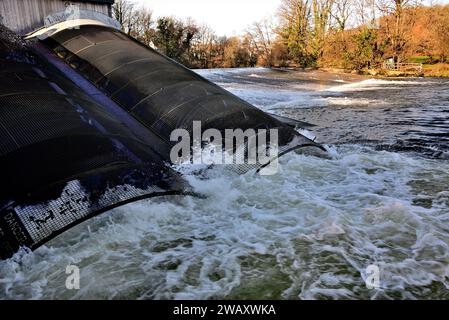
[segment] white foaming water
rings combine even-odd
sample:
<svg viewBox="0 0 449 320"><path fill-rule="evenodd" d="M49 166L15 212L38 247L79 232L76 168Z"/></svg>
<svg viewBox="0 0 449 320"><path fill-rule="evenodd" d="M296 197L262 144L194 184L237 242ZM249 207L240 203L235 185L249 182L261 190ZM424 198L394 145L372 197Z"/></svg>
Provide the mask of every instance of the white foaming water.
<svg viewBox="0 0 449 320"><path fill-rule="evenodd" d="M278 109L293 108L297 109L304 108L318 107L337 106L358 106L381 105L386 105L389 103L384 100L361 98L345 97L336 96L326 97L321 96L319 92L285 90L274 90L271 88L266 89L254 88L244 88L228 85L227 90L265 111L269 111Z"/></svg>
<svg viewBox="0 0 449 320"><path fill-rule="evenodd" d="M241 85L233 86L226 84L225 86L227 90L254 105L265 111L270 110L287 107L302 108L327 105L327 101L319 96L314 96L314 92L309 92L280 89L266 88L260 88L250 87L242 88Z"/></svg>
<svg viewBox="0 0 449 320"><path fill-rule="evenodd" d="M413 81L370 79L357 82L347 83L344 80L338 79L331 81L339 83L338 85L321 84L304 82L274 85L261 82L257 79L264 79L271 70L266 68L257 68L253 69L243 68L231 69L194 70L199 74L215 82L229 91L263 110L268 111L279 109L292 108L302 108L336 106L353 106L386 105L388 101L355 97L339 96L345 93L352 92L359 92L377 90L387 90L400 88L404 86L423 84L423 82L419 81ZM247 80L253 79L254 82L246 83L243 87L239 77L243 77ZM428 80L425 84L432 83Z"/></svg>
<svg viewBox="0 0 449 320"><path fill-rule="evenodd" d="M223 76L231 74L239 74L246 73L250 72L253 75L257 75L260 73L266 73L272 71L268 68L260 67L256 68L233 68L211 69L195 69L191 70L201 75L209 78L211 75L216 76Z"/></svg>
<svg viewBox="0 0 449 320"><path fill-rule="evenodd" d="M366 299L373 298L449 298L449 165L447 161L423 159L413 155L378 151L353 145L329 148L330 160L292 153L281 158L280 174L263 177L251 173L240 176L216 169L208 172L208 177L188 175L188 170L183 171L197 191L206 195L206 199L170 197L141 201L113 210L72 229L33 253L22 251L12 259L0 262L0 298L47 298L70 299L88 298L167 299L231 298L239 299L284 298L299 299L342 298ZM281 108L293 108L341 105L369 105L388 102L357 96L343 96L344 92L371 90L422 84L418 81L367 80L359 83L344 84L326 91L309 90L293 87L281 88L263 84L243 85L231 77L231 82L223 84L236 94L266 110ZM67 264L76 264L81 269L81 290L71 291L65 289ZM364 282L366 267L373 264L380 267L380 289L368 290ZM265 70L232 70L238 76L242 73L259 75ZM219 77L229 75L229 70L201 71Z"/></svg>
<svg viewBox="0 0 449 320"><path fill-rule="evenodd" d="M189 179L197 191L207 195L206 199L169 197L137 202L115 210L75 228L33 253L21 252L12 259L0 263L0 297L5 298L149 298L156 299L245 298L420 298L433 291L434 296L443 295L448 285L449 266L448 190L439 190L431 209L413 205L421 186L449 180L449 164L434 166L433 160L414 159L406 155L374 151L356 146L346 146L330 149L331 160L289 153L281 160L280 174L266 178L251 174L240 176L222 172L212 172L209 179L203 180L190 175ZM363 279L365 268L372 263L381 268L381 290L366 290ZM65 290L65 267L71 263L81 268L81 291Z"/></svg>
<svg viewBox="0 0 449 320"><path fill-rule="evenodd" d="M363 81L351 83L346 84L324 89L321 91L336 92L352 92L372 90L381 90L396 89L402 86L425 85L431 85L437 82L427 81L423 81L397 80L369 79Z"/></svg>
<svg viewBox="0 0 449 320"><path fill-rule="evenodd" d="M389 103L387 101L381 100L371 99L361 98L339 97L329 97L324 99L324 100L327 104L327 106L337 105L346 106L364 106L381 105L385 105Z"/></svg>

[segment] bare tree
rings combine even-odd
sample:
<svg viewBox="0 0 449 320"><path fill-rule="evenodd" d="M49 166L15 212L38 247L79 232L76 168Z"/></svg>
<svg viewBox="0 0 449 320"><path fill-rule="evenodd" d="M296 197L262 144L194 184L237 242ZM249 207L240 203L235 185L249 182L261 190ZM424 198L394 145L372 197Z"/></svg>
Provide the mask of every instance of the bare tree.
<svg viewBox="0 0 449 320"><path fill-rule="evenodd" d="M322 57L323 49L326 33L328 30L331 16L331 12L333 5L333 0L312 0L313 26L313 38L312 45L313 55L317 57Z"/></svg>
<svg viewBox="0 0 449 320"><path fill-rule="evenodd" d="M129 31L129 34L134 37L141 41L147 45L152 45L152 40L154 36L154 32L155 22L153 19L153 13L150 9L142 8L138 9L134 12L134 23L132 27Z"/></svg>
<svg viewBox="0 0 449 320"><path fill-rule="evenodd" d="M353 5L353 18L355 26L366 26L371 27L375 26L376 18L378 14L378 6L377 2L383 0L352 0L353 2L352 7Z"/></svg>
<svg viewBox="0 0 449 320"><path fill-rule="evenodd" d="M434 6L434 11L431 15L430 18L432 21L429 28L431 31L430 41L433 43L433 47L435 48L434 52L439 55L439 59L442 63L446 62L449 55L449 6Z"/></svg>
<svg viewBox="0 0 449 320"><path fill-rule="evenodd" d="M332 17L335 21L337 25L338 30L341 31L345 31L354 8L353 7L354 1L352 0L334 0L333 9L332 7L331 15Z"/></svg>
<svg viewBox="0 0 449 320"><path fill-rule="evenodd" d="M277 32L283 40L285 45L288 49L288 54L294 61L303 65L307 64L307 47L311 17L311 9L310 0L282 0L279 10L280 25Z"/></svg>
<svg viewBox="0 0 449 320"><path fill-rule="evenodd" d="M199 27L194 40L193 41L193 55L196 60L199 61L201 68L207 68L214 67L214 61L216 53L216 48L217 37L211 27L205 24L204 24Z"/></svg>
<svg viewBox="0 0 449 320"><path fill-rule="evenodd" d="M413 23L413 19L407 19L406 12L409 9L419 4L421 0L379 0L378 7L379 9L385 17L386 29L388 37L391 43L391 47L394 60L397 62L407 43L407 32L411 29L410 27Z"/></svg>
<svg viewBox="0 0 449 320"><path fill-rule="evenodd" d="M113 14L115 18L120 24L124 32L128 34L132 33L137 21L135 13L135 7L133 3L127 0L116 0L113 6Z"/></svg>
<svg viewBox="0 0 449 320"><path fill-rule="evenodd" d="M247 32L249 38L255 47L259 54L263 58L264 66L271 67L273 63L273 57L272 53L274 33L275 28L272 18L266 18L261 21L253 23Z"/></svg>

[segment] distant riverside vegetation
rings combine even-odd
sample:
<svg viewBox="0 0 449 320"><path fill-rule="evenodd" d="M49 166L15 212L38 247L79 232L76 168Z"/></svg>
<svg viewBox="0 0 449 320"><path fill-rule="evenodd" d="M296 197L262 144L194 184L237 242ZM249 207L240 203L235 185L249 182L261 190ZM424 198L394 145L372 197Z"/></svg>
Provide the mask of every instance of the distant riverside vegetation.
<svg viewBox="0 0 449 320"><path fill-rule="evenodd" d="M237 37L218 36L210 26L197 24L193 19L180 19L173 17L155 17L150 10L137 7L131 0L116 0L114 7L115 18L121 23L123 31L148 45L154 46L163 53L191 68L226 68L262 66L271 67L322 68L334 68L359 71L375 68L385 61L424 63L424 74L431 76L449 76L449 5L428 5L418 0L283 0L278 10L271 17L249 24L245 33Z"/></svg>

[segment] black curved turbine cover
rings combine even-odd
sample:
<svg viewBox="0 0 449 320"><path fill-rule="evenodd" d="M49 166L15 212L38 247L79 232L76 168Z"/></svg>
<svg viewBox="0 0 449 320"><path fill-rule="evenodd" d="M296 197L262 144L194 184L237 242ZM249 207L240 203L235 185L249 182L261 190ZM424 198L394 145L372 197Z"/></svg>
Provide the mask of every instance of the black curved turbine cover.
<svg viewBox="0 0 449 320"><path fill-rule="evenodd" d="M1 181L0 204L0 257L5 258L10 256L22 246L34 249L72 226L93 216L119 205L138 199L160 195L185 193L188 187L182 178L167 166L157 151L166 147L165 142L156 135L147 141L142 141L132 135L125 125L105 108L94 101L60 73L24 45L8 39L12 36L0 32L0 173Z"/></svg>
<svg viewBox="0 0 449 320"><path fill-rule="evenodd" d="M71 66L88 79L119 105L165 141L170 144L170 134L176 129L187 129L191 134L193 121L200 121L203 131L211 128L220 130L224 134L225 129L279 129L279 146L282 153L284 148L300 147L302 145L317 145L284 123L246 102L181 65L123 33L110 27L94 25L83 25L76 29L66 29L51 36L44 41L48 46Z"/></svg>

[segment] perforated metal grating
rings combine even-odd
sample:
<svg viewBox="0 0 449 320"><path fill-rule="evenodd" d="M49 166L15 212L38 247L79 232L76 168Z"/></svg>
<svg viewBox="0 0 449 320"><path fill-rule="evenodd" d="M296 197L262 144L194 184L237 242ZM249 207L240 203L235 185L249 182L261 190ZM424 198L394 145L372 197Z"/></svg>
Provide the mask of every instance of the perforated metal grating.
<svg viewBox="0 0 449 320"><path fill-rule="evenodd" d="M184 67L115 29L103 26L83 25L77 29L65 30L55 34L44 41L50 48L76 70L82 74L124 109L168 143L173 130L182 128L192 133L192 123L200 120L203 130L218 129L224 137L226 129L279 129L279 147L281 151L299 148L303 145L321 147L312 141L301 135L288 125L265 113ZM241 171L260 166L244 165L236 171Z"/></svg>
<svg viewBox="0 0 449 320"><path fill-rule="evenodd" d="M17 251L21 245L34 249L76 224L111 208L139 199L162 195L181 194L190 194L190 188L181 176L167 166L159 151L167 147L165 142L153 133L144 141L134 136L131 130L107 108L95 102L62 74L24 45L11 43L0 33L0 173L1 179L0 206L0 257L5 258Z"/></svg>

